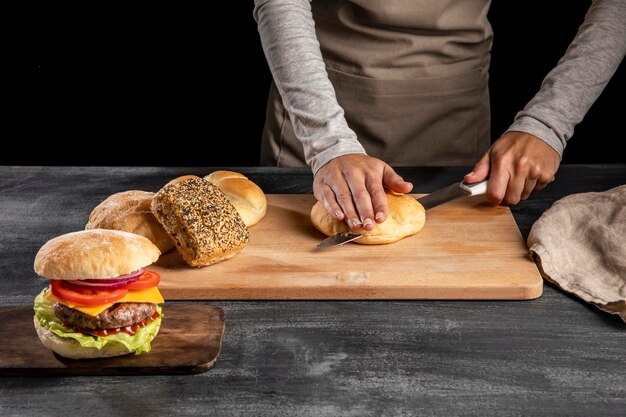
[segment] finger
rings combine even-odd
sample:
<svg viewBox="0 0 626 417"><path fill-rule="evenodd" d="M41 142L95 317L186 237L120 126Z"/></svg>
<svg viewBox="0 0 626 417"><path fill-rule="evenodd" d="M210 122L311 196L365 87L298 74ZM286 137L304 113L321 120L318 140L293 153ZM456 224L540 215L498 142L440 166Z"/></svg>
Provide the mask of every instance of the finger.
<svg viewBox="0 0 626 417"><path fill-rule="evenodd" d="M362 224L359 216L355 207L352 194L346 183L341 184L343 185L337 187L334 191L335 197L341 209L344 214L344 220L348 226L352 229L360 228Z"/></svg>
<svg viewBox="0 0 626 417"><path fill-rule="evenodd" d="M387 218L388 210L388 202L386 194L382 185L379 181L373 180L366 184L371 199L371 203L373 210L373 221L377 223L382 223ZM369 227L365 218L363 222L365 230L370 230L374 228L375 224L373 222Z"/></svg>
<svg viewBox="0 0 626 417"><path fill-rule="evenodd" d="M473 171L465 175L464 180L469 183L473 183L475 182L484 180L489 175L490 169L490 156L488 151L474 167Z"/></svg>
<svg viewBox="0 0 626 417"><path fill-rule="evenodd" d="M548 184L547 183L537 182L536 187L535 185L534 191L540 191L544 189Z"/></svg>
<svg viewBox="0 0 626 417"><path fill-rule="evenodd" d="M524 191L522 195L522 199L526 199L534 192L543 190L547 185L555 180L555 177L549 173L536 170L534 173L532 169L527 180L527 184L525 184Z"/></svg>
<svg viewBox="0 0 626 417"><path fill-rule="evenodd" d="M515 205L519 203L525 186L525 182L527 177L526 172L518 173L517 172L512 175L510 175L506 190L504 199L507 204L511 205Z"/></svg>
<svg viewBox="0 0 626 417"><path fill-rule="evenodd" d="M351 221L352 228L358 228L365 225L366 219L368 223L368 227L373 228L373 220L374 216L370 194L365 186L365 183L357 182L348 182L352 196L352 200L356 209L357 218L352 220Z"/></svg>
<svg viewBox="0 0 626 417"><path fill-rule="evenodd" d="M496 164L490 168L490 176L487 187L486 199L492 204L497 205L501 203L505 196L510 177L510 174L508 170L503 168L501 164Z"/></svg>
<svg viewBox="0 0 626 417"><path fill-rule="evenodd" d="M395 172L391 166L385 165L383 172L383 185L396 192L403 193L407 193L412 190L413 186L410 182L406 182L402 177Z"/></svg>
<svg viewBox="0 0 626 417"><path fill-rule="evenodd" d="M341 221L344 219L344 214L340 206L337 201L336 196L332 189L328 185L324 185L320 191L319 190L319 195L316 195L317 199L321 202L326 210L334 220Z"/></svg>
<svg viewBox="0 0 626 417"><path fill-rule="evenodd" d="M341 221L345 218L344 213L337 200L335 192L333 191L332 184L339 183L338 180L343 182L343 178L331 175L325 175L326 166L315 175L313 183L313 193L317 200L321 202L325 209L334 220ZM330 182L326 181L328 177L336 179Z"/></svg>
<svg viewBox="0 0 626 417"><path fill-rule="evenodd" d="M532 178L527 178L524 184L524 187L522 192L521 199L524 200L528 199L529 197L536 188L537 184L537 180Z"/></svg>

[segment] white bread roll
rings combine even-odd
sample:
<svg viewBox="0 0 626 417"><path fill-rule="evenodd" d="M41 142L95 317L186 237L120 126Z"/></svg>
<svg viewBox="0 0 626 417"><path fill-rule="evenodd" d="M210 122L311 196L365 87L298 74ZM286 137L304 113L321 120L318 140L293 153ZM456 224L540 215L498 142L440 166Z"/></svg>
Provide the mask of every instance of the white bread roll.
<svg viewBox="0 0 626 417"><path fill-rule="evenodd" d="M164 253L174 247L174 242L151 212L151 203L154 193L145 191L131 190L111 195L92 210L87 223L85 229L109 229L125 231L146 237L151 241Z"/></svg>
<svg viewBox="0 0 626 417"><path fill-rule="evenodd" d="M132 233L116 230L94 229L68 233L51 239L42 246L35 257L34 266L36 274L49 279L71 280L80 279L98 279L115 278L138 270L155 262L160 257L160 250L147 238Z"/></svg>
<svg viewBox="0 0 626 417"><path fill-rule="evenodd" d="M223 170L218 170L207 175L203 178L213 183L222 191L237 210L248 228L258 223L265 215L267 208L267 203L265 195L259 186L242 174L236 172Z"/></svg>
<svg viewBox="0 0 626 417"><path fill-rule="evenodd" d="M425 209L416 199L404 194L397 194L387 190L388 206L388 218L382 223L376 224L375 228L369 231L362 229L357 229L352 232L364 235L355 241L355 243L364 244L386 244L395 242L405 237L418 233L423 227L425 223ZM344 221L339 222L332 218L321 203L317 202L313 207L311 213L311 220L313 224L319 231L328 236L340 233L352 231Z"/></svg>

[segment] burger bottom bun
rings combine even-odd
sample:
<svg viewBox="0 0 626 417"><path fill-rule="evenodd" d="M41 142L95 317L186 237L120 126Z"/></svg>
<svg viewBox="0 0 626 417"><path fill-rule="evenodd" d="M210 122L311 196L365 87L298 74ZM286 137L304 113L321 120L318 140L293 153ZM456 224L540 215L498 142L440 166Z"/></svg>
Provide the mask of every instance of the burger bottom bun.
<svg viewBox="0 0 626 417"><path fill-rule="evenodd" d="M69 338L63 338L58 336L48 329L41 326L36 315L34 317L34 326L41 341L44 346L61 356L73 359L88 359L112 357L125 355L131 353L124 345L117 343L108 343L103 348L99 349L92 347L83 347L76 340Z"/></svg>
<svg viewBox="0 0 626 417"><path fill-rule="evenodd" d="M362 237L354 241L355 243L372 245L393 243L405 237L418 233L423 227L425 223L425 209L416 199L404 194L397 194L387 190L386 194L388 201L388 217L383 223L379 223L371 230L358 229L353 231L362 235ZM312 209L310 217L313 224L318 230L328 236L351 231L344 221L338 221L332 218L320 202L316 202Z"/></svg>

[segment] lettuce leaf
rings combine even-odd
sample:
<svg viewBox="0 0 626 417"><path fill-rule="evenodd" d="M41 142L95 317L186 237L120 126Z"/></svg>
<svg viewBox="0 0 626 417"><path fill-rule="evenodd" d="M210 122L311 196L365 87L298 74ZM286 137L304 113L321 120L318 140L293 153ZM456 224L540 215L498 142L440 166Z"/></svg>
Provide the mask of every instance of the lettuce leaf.
<svg viewBox="0 0 626 417"><path fill-rule="evenodd" d="M129 352L133 352L137 355L151 350L150 342L156 335L160 327L163 315L161 307L157 305L157 311L161 316L150 323L145 327L137 329L135 336L123 332L103 337L87 334L77 332L70 328L65 327L58 319L54 313L53 307L54 303L45 296L48 290L46 287L35 299L34 306L34 310L39 321L42 327L47 328L60 337L74 339L84 347L93 347L100 349L108 343L119 343L125 345Z"/></svg>

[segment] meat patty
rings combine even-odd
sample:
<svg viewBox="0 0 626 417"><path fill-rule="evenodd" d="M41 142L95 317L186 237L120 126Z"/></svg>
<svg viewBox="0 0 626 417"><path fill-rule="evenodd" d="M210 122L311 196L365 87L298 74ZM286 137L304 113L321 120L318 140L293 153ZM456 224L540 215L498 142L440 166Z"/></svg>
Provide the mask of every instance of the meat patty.
<svg viewBox="0 0 626 417"><path fill-rule="evenodd" d="M156 304L148 303L117 303L107 309L96 316L91 316L60 303L55 303L53 307L55 315L65 324L69 326L90 330L111 329L129 326L136 324L153 315L156 311Z"/></svg>

